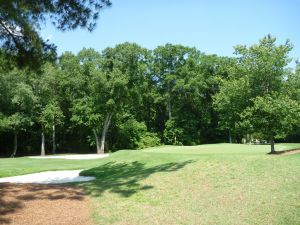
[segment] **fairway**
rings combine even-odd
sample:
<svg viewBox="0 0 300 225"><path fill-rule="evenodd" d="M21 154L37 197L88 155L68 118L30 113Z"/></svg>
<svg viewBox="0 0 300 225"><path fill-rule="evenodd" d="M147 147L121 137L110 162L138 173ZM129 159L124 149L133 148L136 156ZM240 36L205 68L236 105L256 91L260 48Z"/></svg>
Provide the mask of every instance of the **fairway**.
<svg viewBox="0 0 300 225"><path fill-rule="evenodd" d="M165 146L145 149L140 151L121 150L104 159L92 160L64 160L50 159L44 160L24 158L10 159L0 159L0 170L1 176L16 175L32 172L51 170L74 169L86 169L80 175L95 176L96 180L91 182L75 184L84 188L85 192L92 200L92 209L91 216L96 224L299 224L300 220L300 154L286 155L268 155L269 145L214 144L189 147L183 146ZM280 144L276 146L277 150L284 150L300 147L300 144Z"/></svg>

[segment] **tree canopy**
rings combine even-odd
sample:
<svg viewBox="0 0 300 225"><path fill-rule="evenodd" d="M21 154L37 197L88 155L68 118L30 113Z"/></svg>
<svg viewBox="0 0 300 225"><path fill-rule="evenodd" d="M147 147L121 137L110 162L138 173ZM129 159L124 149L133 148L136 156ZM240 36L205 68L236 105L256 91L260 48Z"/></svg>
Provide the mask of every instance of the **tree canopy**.
<svg viewBox="0 0 300 225"><path fill-rule="evenodd" d="M240 45L235 47L236 53L238 55L236 67L231 71L231 76L228 80L224 81L220 91L215 97L215 105L216 109L221 115L220 125L225 128L243 135L255 132L271 142L271 152L275 152L274 145L274 139L276 135L285 137L291 129L299 124L299 99L295 101L291 97L287 95L285 88L290 81L292 86L296 84L295 80L291 80L296 77L293 75L288 80L289 72L286 65L291 61L288 55L292 48L292 44L288 41L282 45L276 45L276 38L269 35L260 40L258 44L253 45L249 47Z"/></svg>
<svg viewBox="0 0 300 225"><path fill-rule="evenodd" d="M47 40L43 40L38 31L40 30L41 26L46 20L50 20L57 29L64 31L79 28L85 28L91 31L95 28L97 20L102 9L111 5L110 0L72 0L74 1L59 0L55 1L51 0L28 0L24 1L12 0L0 0L0 36L1 46L6 55L15 60L20 67L29 66L32 68L38 68L45 61L55 58L55 54L56 47Z"/></svg>
<svg viewBox="0 0 300 225"><path fill-rule="evenodd" d="M94 49L82 49L77 55L67 51L61 55L58 61L44 64L38 72L19 68L15 64L0 65L0 128L1 144L6 154L31 154L39 149L41 154L72 151L96 151L100 153L126 148L137 149L162 144L185 145L195 145L204 143L252 141L258 139L271 143L273 154L275 140L283 140L290 137L299 140L300 120L300 68L298 64L295 70L288 68L289 56L292 46L289 41L279 46L273 36L266 36L253 46L235 46L237 57L222 57L215 55L208 55L194 48L179 45L167 44L150 50L133 43L122 43L99 52ZM0 63L6 59L0 54Z"/></svg>

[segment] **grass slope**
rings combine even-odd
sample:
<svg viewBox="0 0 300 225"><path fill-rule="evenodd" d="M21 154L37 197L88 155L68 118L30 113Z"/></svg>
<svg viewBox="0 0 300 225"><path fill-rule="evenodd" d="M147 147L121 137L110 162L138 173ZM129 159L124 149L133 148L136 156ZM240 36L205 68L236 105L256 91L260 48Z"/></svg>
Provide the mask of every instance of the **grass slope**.
<svg viewBox="0 0 300 225"><path fill-rule="evenodd" d="M110 157L98 160L61 160L53 159L43 160L23 158L13 159L0 159L0 176L5 176L47 170L73 169L88 168L81 174L96 176L96 180L92 182L77 184L85 188L87 194L91 196L93 205L92 214L96 224L300 224L300 154L288 155L266 155L270 147L261 145L217 144L188 147L165 146L137 151L120 151L115 153ZM299 147L299 144L282 144L276 146L278 151Z"/></svg>
<svg viewBox="0 0 300 225"><path fill-rule="evenodd" d="M103 160L100 166L82 172L82 174L96 176L96 181L82 185L93 200L93 214L96 224L300 224L300 154L284 156L272 155L266 155L269 150L269 146L255 146L222 144L220 145L206 145L191 147L176 147L168 146L157 148L146 149L142 151L120 151L110 158ZM278 145L277 149L283 150L297 146L296 145Z"/></svg>

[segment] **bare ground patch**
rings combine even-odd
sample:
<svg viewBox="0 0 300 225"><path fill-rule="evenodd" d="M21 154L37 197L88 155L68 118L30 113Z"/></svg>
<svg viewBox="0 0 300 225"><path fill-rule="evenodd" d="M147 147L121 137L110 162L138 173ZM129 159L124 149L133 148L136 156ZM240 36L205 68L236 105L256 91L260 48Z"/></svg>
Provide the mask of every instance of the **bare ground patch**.
<svg viewBox="0 0 300 225"><path fill-rule="evenodd" d="M300 153L300 149L291 149L293 150L288 150L283 152L282 155L288 155L295 154L299 154Z"/></svg>
<svg viewBox="0 0 300 225"><path fill-rule="evenodd" d="M272 153L272 154L277 155L286 155L299 154L300 153L300 149L288 149L290 150L278 151L274 152L276 153ZM270 154L269 152L268 154Z"/></svg>
<svg viewBox="0 0 300 225"><path fill-rule="evenodd" d="M90 225L92 224L89 211L90 203L88 198L80 188L62 185L27 184L16 184L4 183L0 185L0 224L15 225L74 225Z"/></svg>

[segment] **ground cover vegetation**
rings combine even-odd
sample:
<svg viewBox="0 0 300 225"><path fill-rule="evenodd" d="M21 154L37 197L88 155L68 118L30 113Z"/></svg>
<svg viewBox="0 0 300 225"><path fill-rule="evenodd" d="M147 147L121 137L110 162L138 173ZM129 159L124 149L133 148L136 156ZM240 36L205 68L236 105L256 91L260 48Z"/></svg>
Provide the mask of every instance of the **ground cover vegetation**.
<svg viewBox="0 0 300 225"><path fill-rule="evenodd" d="M133 43L123 43L98 52L94 49L83 49L77 54L65 52L54 62L44 63L40 69L34 71L28 67L20 69L15 60L8 60L1 50L0 59L0 141L2 155L17 155L74 152L101 152L122 149L139 149L162 144L181 145L196 145L205 143L230 142L238 143L249 142L254 139L265 140L271 144L271 152L275 152L274 141L299 141L300 121L300 64L294 69L287 68L290 62L289 54L293 45L288 41L283 44L278 44L275 37L268 35L252 46L235 46L235 57L222 57L215 55L208 55L194 48L179 45L169 44L150 50Z"/></svg>
<svg viewBox="0 0 300 225"><path fill-rule="evenodd" d="M36 159L24 157L0 159L0 177L4 177L36 172L52 170L85 169L80 175L96 176L96 180L91 182L72 184L83 188L92 201L91 214L95 224L240 224L298 224L300 219L299 208L300 154L280 155L266 155L270 150L269 145L221 144L204 144L197 146L163 146L144 149L139 151L129 150L123 150L113 153L107 158L92 160ZM300 144L275 144L277 151L299 148ZM36 193L31 197L26 195L26 202L40 198ZM20 204L25 198L16 198L13 204ZM59 192L60 199L68 198L65 193ZM4 207L11 206L9 202L1 201ZM16 211L5 211L9 214ZM5 215L0 214L0 219Z"/></svg>

